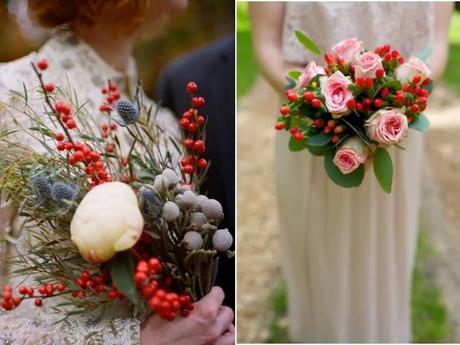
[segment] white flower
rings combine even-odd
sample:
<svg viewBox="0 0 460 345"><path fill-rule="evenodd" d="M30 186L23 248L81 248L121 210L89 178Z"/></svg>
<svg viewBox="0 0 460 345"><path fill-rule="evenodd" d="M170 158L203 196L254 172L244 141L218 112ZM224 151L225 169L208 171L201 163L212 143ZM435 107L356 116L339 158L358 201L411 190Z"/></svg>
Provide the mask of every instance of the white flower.
<svg viewBox="0 0 460 345"><path fill-rule="evenodd" d="M180 210L176 203L169 201L167 201L164 205L162 215L163 219L164 219L168 222L172 222L176 220L179 216L180 214Z"/></svg>
<svg viewBox="0 0 460 345"><path fill-rule="evenodd" d="M223 213L223 209L221 205L217 200L213 199L209 199L205 201L204 200L201 206L203 212L205 216L209 219L219 220L219 219L223 218L224 214Z"/></svg>
<svg viewBox="0 0 460 345"><path fill-rule="evenodd" d="M159 193L166 191L167 187L168 189L168 184L169 184L167 180L164 176L160 174L155 177L153 185L154 189Z"/></svg>
<svg viewBox="0 0 460 345"><path fill-rule="evenodd" d="M203 240L201 234L195 231L190 231L185 234L183 239L186 244L187 249L192 250L196 250L201 248L203 244Z"/></svg>
<svg viewBox="0 0 460 345"><path fill-rule="evenodd" d="M117 252L126 250L134 246L140 237L143 230L144 221L138 205L136 194L129 185L119 182L113 182L100 185L92 189L83 199L79 205L73 217L70 228L72 240L78 248L82 256L88 261L96 263L100 263L105 262L114 256Z"/></svg>
<svg viewBox="0 0 460 345"><path fill-rule="evenodd" d="M231 246L233 242L233 238L228 229L220 229L222 230L217 230L213 236L212 240L214 248L220 252L224 252L228 250Z"/></svg>
<svg viewBox="0 0 460 345"><path fill-rule="evenodd" d="M202 208L203 208L203 205L209 200L207 196L203 195L198 195L196 199L196 203Z"/></svg>

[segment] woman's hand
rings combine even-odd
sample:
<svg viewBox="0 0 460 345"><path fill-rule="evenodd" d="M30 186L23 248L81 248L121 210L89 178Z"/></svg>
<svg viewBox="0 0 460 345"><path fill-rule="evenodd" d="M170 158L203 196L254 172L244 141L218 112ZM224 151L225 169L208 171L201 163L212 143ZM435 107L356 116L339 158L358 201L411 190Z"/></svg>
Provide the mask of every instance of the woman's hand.
<svg viewBox="0 0 460 345"><path fill-rule="evenodd" d="M140 340L141 345L231 345L235 344L234 333L234 328L232 322L234 317L233 312L230 308L222 305L224 298L224 291L219 287L214 287L210 293L194 304L195 308L187 318L179 318L172 322L164 320L157 315L153 315L142 325Z"/></svg>

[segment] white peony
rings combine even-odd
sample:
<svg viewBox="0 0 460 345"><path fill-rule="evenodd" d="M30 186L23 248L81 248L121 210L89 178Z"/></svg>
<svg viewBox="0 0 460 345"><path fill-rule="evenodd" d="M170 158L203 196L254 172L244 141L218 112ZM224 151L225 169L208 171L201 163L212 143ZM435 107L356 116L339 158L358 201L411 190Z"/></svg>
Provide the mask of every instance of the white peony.
<svg viewBox="0 0 460 345"><path fill-rule="evenodd" d="M71 239L78 248L82 256L88 261L95 263L102 263L107 261L113 257L117 252L127 250L134 246L140 237L143 230L144 221L138 205L138 201L135 193L129 185L119 182L105 183L94 188L85 196L79 205L75 213L71 223Z"/></svg>

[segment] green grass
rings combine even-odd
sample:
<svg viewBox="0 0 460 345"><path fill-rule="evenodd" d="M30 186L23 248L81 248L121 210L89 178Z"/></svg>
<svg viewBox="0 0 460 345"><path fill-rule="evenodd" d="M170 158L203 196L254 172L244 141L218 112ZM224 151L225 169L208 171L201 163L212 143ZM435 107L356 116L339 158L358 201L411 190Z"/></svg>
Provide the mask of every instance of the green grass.
<svg viewBox="0 0 460 345"><path fill-rule="evenodd" d="M252 40L251 27L247 9L247 3L243 2L238 2L237 5L237 69L237 96L239 97L245 94L251 87L258 73L258 70L253 51Z"/></svg>
<svg viewBox="0 0 460 345"><path fill-rule="evenodd" d="M446 83L456 91L456 92L460 97L460 13L455 11L451 24L449 38L450 45L449 50L449 56L448 61L445 72L443 78Z"/></svg>
<svg viewBox="0 0 460 345"><path fill-rule="evenodd" d="M426 277L426 273L423 270L423 265L428 257L435 254L434 250L428 243L426 238L422 233L419 237L417 258L413 278L412 305L413 343L435 343L452 342L453 331L448 319L448 313L443 303L440 290ZM286 318L287 314L287 294L285 285L281 282L276 290L271 297L270 301L272 317L269 323L269 334L268 338L262 340L268 343L284 343L289 341Z"/></svg>

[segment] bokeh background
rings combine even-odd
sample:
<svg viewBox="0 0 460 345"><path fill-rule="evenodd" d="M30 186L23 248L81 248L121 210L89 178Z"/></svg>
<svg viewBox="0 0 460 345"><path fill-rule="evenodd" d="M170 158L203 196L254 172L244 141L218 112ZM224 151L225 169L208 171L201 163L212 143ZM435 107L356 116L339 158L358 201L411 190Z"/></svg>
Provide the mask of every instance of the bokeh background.
<svg viewBox="0 0 460 345"><path fill-rule="evenodd" d="M234 33L234 0L191 0L187 10L170 21L163 30L162 34L148 40L143 40L138 43L135 49L135 55L138 63L139 75L143 80L147 94L152 96L154 92L155 82L161 70L172 60L192 51L201 48L225 35L230 35ZM50 33L41 30L28 20L26 0L0 0L0 62L10 61L25 55L39 47Z"/></svg>
<svg viewBox="0 0 460 345"><path fill-rule="evenodd" d="M251 27L247 11L247 3L241 2L237 4L237 38L238 152L238 318L238 342L288 342L286 308L286 291L283 283L280 265L279 232L278 225L273 172L275 125L278 96L259 75L252 48ZM432 124L426 135L423 198L416 265L413 277L412 312L414 342L460 342L460 134L460 3L456 3L457 10L452 20L449 39L450 45L449 60L442 82L436 86L427 114Z"/></svg>

